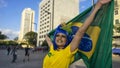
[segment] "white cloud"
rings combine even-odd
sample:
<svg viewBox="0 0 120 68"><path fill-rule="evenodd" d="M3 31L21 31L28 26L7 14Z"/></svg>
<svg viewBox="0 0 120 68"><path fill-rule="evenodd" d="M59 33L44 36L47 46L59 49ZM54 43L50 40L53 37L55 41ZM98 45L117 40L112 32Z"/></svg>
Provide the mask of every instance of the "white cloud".
<svg viewBox="0 0 120 68"><path fill-rule="evenodd" d="M7 2L4 0L0 0L0 8L7 7Z"/></svg>
<svg viewBox="0 0 120 68"><path fill-rule="evenodd" d="M0 29L0 30L2 33L3 34L7 35L7 37L10 37L8 38L13 40L15 37L18 37L19 31L15 31L8 29Z"/></svg>

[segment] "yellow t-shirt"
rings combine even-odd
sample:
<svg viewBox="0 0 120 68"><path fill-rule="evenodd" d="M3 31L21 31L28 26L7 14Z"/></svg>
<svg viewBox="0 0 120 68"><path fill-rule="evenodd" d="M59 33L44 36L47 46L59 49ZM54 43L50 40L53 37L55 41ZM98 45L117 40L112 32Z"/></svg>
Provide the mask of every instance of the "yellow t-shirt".
<svg viewBox="0 0 120 68"><path fill-rule="evenodd" d="M51 45L49 53L48 53L44 59L43 66L43 68L69 68L70 63L72 62L74 58L74 54L76 53L77 49L73 52L70 52L70 45L69 45L64 49L58 50L60 51L56 50L53 49L53 45Z"/></svg>

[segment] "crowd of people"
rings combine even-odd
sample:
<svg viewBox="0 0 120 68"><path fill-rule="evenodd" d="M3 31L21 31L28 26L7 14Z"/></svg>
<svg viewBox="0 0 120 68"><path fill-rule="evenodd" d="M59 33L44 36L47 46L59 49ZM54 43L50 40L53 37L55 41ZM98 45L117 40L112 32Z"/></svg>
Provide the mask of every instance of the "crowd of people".
<svg viewBox="0 0 120 68"><path fill-rule="evenodd" d="M17 58L18 54L17 53L18 47L16 46L8 46L7 49L7 55L12 55L12 59L11 63L16 63ZM30 48L28 46L22 49L24 49L24 55L23 62L27 61L25 60L29 61L30 52Z"/></svg>
<svg viewBox="0 0 120 68"><path fill-rule="evenodd" d="M23 48L20 47L20 48L18 46L14 46L10 45L12 46L6 46L5 50L6 48L6 52L7 56L11 56L12 58L11 63L16 63L16 61L19 57L18 58L19 52L19 50L22 50L23 52L23 54L21 56L23 57L22 61L25 62L29 62L30 60L30 55L40 51L44 52L49 50L45 47L39 47L31 48L28 46L27 46Z"/></svg>

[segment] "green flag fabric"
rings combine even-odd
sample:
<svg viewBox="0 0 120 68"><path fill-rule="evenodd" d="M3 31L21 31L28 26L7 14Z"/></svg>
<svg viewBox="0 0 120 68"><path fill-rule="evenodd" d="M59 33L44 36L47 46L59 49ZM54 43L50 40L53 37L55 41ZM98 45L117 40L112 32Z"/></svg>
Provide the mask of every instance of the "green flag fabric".
<svg viewBox="0 0 120 68"><path fill-rule="evenodd" d="M114 10L114 0L111 0L111 2L103 6L102 7L97 13L95 17L87 31L86 34L89 35L92 41L92 49L89 51L84 51L79 49L75 56L74 61L74 62L80 59L83 59L84 63L85 63L87 68L112 68L112 39L113 29L112 31L113 27L113 19L114 15L113 17L114 12L113 14ZM93 6L89 8L74 18L68 22L67 23L65 27L62 28L64 29L71 33L73 31L70 28L73 26L79 27L83 24L85 20L89 15L91 12L93 8ZM55 30L52 30L49 34L52 39L53 39L53 34Z"/></svg>

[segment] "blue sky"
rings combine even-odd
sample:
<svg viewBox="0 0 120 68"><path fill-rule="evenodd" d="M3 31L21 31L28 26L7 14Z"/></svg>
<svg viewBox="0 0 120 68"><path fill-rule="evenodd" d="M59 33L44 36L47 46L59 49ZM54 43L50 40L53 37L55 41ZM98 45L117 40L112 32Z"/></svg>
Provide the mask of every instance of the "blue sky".
<svg viewBox="0 0 120 68"><path fill-rule="evenodd" d="M21 20L21 14L24 8L30 8L34 10L35 12L35 23L38 23L38 10L39 4L41 0L0 0L0 31L2 31L2 33L6 35L11 39L13 39L18 36L20 30ZM79 0L80 2L80 9L79 7L81 13L83 11L86 9L91 5L92 5L92 0Z"/></svg>

